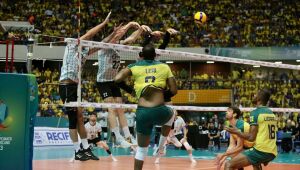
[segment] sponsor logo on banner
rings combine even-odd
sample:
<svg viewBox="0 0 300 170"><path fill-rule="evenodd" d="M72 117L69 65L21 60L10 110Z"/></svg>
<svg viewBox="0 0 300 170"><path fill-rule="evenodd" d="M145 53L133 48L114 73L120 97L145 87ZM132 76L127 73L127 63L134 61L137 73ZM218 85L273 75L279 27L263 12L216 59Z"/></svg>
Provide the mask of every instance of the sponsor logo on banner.
<svg viewBox="0 0 300 170"><path fill-rule="evenodd" d="M34 138L33 145L36 146L51 146L68 145L72 145L72 142L69 133L69 129L65 128L51 128L35 127L34 132Z"/></svg>

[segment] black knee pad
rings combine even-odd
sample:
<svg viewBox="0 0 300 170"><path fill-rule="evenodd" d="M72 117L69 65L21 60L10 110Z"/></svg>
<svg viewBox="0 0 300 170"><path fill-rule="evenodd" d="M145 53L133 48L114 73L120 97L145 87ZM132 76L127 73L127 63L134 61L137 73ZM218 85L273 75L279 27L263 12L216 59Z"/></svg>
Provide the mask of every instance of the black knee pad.
<svg viewBox="0 0 300 170"><path fill-rule="evenodd" d="M69 122L69 129L77 129L77 109L75 108L67 108L66 111L68 116Z"/></svg>

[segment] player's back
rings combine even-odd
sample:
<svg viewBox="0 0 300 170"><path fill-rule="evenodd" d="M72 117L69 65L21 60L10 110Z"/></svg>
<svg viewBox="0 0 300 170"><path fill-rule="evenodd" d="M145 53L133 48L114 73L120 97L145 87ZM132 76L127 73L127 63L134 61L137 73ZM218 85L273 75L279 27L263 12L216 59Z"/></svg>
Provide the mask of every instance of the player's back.
<svg viewBox="0 0 300 170"><path fill-rule="evenodd" d="M276 157L277 153L276 138L277 124L277 120L275 114L267 107L259 107L250 113L250 124L253 125L257 125L258 127L258 131L255 142L254 148L260 151L274 154Z"/></svg>
<svg viewBox="0 0 300 170"><path fill-rule="evenodd" d="M161 88L165 88L166 86L166 80L171 77L173 77L172 73L168 65L164 63L158 61L152 60L142 60L128 66L129 69L131 70L134 81L134 86L136 93L137 97L139 98L144 87L148 86L149 85L154 85Z"/></svg>

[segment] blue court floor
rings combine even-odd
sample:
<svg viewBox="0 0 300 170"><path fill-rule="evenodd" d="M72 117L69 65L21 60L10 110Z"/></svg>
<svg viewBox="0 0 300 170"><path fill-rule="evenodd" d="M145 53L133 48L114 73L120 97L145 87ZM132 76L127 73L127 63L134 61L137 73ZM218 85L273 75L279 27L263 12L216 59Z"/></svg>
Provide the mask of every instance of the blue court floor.
<svg viewBox="0 0 300 170"><path fill-rule="evenodd" d="M69 146L60 146L58 147L35 147L34 150L33 160L38 160L61 159L68 159L72 157L74 153L73 152L73 147ZM289 153L280 153L277 157L273 162L277 163L296 164L300 164L300 154L291 152ZM215 158L216 154L221 153L219 152L214 152L207 150L194 150L193 153L195 159L200 160L211 160ZM167 151L166 157L173 158L188 158L187 152L185 150L173 149L168 148ZM133 153L129 150L131 149L117 148L111 148L113 155L118 156L125 156L132 155L133 157ZM107 154L103 149L97 148L92 151L96 154L101 157L102 156L106 157L108 155ZM153 152L153 150L150 146L149 150L148 155L151 156ZM224 152L224 149L223 151L220 152Z"/></svg>

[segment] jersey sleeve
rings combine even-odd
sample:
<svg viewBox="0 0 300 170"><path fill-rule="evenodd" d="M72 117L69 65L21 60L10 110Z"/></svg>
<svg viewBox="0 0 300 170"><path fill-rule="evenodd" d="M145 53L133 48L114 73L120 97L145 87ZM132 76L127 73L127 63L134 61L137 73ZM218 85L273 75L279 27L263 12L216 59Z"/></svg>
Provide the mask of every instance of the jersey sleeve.
<svg viewBox="0 0 300 170"><path fill-rule="evenodd" d="M167 74L167 78L169 78L174 77L174 76L169 66L167 64L166 66Z"/></svg>
<svg viewBox="0 0 300 170"><path fill-rule="evenodd" d="M257 122L258 118L258 114L257 110L255 110L251 112L250 115L250 125L258 125L258 120Z"/></svg>

